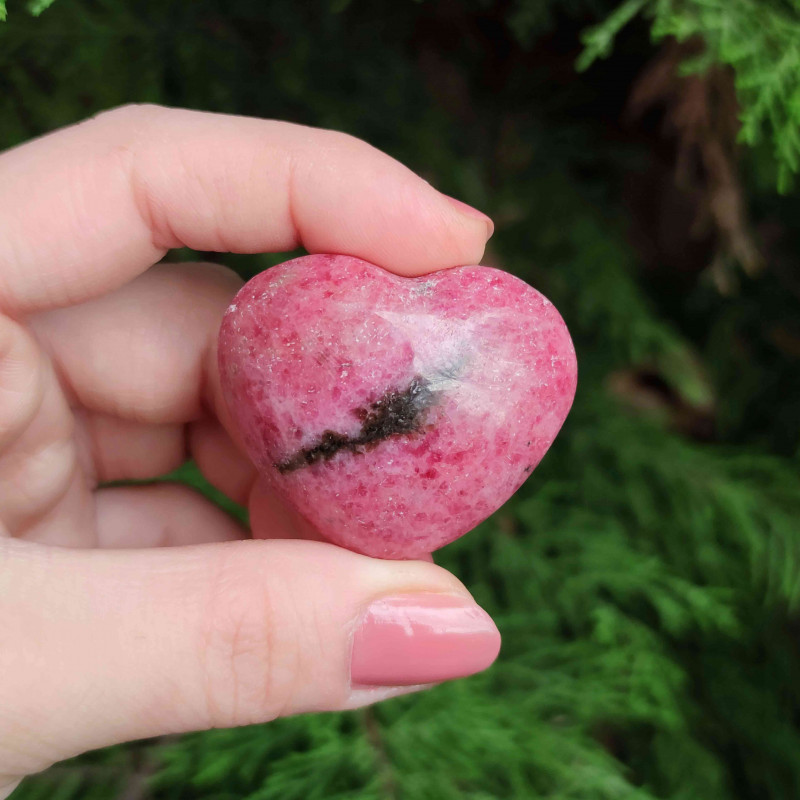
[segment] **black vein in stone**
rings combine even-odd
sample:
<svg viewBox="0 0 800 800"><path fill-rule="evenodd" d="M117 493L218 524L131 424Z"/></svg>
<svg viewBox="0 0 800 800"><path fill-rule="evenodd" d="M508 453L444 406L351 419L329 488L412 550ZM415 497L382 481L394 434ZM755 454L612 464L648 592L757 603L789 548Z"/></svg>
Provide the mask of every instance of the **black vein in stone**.
<svg viewBox="0 0 800 800"><path fill-rule="evenodd" d="M434 394L423 377L417 375L405 390L389 390L376 401L365 407L355 409L354 414L361 420L361 430L353 437L327 429L315 444L298 451L283 461L274 465L282 475L323 460L327 461L341 451L357 453L370 449L382 441L398 436L414 434L422 430L427 412L434 400Z"/></svg>

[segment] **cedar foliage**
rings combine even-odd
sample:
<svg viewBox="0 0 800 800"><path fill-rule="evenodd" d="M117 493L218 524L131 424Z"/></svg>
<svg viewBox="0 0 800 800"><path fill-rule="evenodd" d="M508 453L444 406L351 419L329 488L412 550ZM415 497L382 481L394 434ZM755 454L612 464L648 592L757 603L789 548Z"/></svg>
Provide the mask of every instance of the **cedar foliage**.
<svg viewBox="0 0 800 800"><path fill-rule="evenodd" d="M497 620L504 636L502 657L489 673L360 712L302 717L239 730L217 731L102 750L60 765L22 785L14 800L195 800L546 798L550 800L740 800L800 797L800 489L797 478L800 455L800 295L798 198L789 191L800 153L800 6L796 0L488 0L437 3L178 0L61 0L37 19L12 4L0 34L0 145L6 147L114 104L136 100L274 117L347 130L390 152L449 192L493 214L498 228L486 258L532 281L557 304L574 334L581 372L575 407L553 449L517 496L475 532L441 551L436 560L458 573ZM247 276L281 259L273 256L219 256ZM213 494L190 464L175 476Z"/></svg>

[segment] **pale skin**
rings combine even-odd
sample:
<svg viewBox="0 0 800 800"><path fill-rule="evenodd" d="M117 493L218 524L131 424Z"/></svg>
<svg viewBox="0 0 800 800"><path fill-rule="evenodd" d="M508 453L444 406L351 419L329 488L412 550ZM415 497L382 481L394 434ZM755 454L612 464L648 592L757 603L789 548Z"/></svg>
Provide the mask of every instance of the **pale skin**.
<svg viewBox="0 0 800 800"><path fill-rule="evenodd" d="M0 155L0 754L0 798L7 797L22 777L85 750L142 737L267 721L287 714L354 707L408 691L409 687L352 688L348 673L352 622L373 598L403 593L434 592L470 597L456 577L426 561L393 562L370 559L319 541L267 491L240 450L220 392L216 363L218 322L241 281L230 271L212 264L155 265L171 247L227 252L279 252L294 248L355 255L407 276L480 261L492 226L486 217L453 203L399 163L359 140L339 133L274 122L144 106L120 108ZM189 458L194 458L209 482L250 509L255 540L216 507L183 486L97 488L110 480L157 477Z"/></svg>

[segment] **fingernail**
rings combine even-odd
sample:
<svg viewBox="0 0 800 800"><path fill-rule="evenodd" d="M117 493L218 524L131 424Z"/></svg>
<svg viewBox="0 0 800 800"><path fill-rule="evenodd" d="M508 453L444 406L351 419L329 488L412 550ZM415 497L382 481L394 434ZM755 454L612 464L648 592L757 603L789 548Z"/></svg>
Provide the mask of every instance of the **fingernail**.
<svg viewBox="0 0 800 800"><path fill-rule="evenodd" d="M491 237L494 231L494 223L486 214L459 200L448 195L442 195L461 213L475 219L480 219L487 225L488 237Z"/></svg>
<svg viewBox="0 0 800 800"><path fill-rule="evenodd" d="M377 600L371 604L355 633L351 658L351 680L354 685L399 686L433 683L467 676L486 669L493 663L500 649L500 635L490 616L470 599L431 593L402 595Z"/></svg>

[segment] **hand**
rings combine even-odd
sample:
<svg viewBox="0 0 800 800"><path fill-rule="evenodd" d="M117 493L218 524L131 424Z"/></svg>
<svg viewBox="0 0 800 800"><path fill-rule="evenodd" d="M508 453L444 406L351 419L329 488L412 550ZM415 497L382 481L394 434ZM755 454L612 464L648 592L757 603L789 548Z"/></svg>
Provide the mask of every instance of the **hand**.
<svg viewBox="0 0 800 800"><path fill-rule="evenodd" d="M240 282L232 272L211 264L154 265L170 248L186 246L203 251L258 252L294 249L350 253L406 275L479 261L492 224L481 214L450 200L392 159L350 136L283 123L150 107L124 107L0 155L0 726L0 797L6 796L21 777L81 751L140 737L258 722L293 713L353 707L486 668L500 647L498 631L456 578L430 563L376 561L309 538L301 523L270 496L239 449L220 394L215 347L218 322ZM177 484L98 489L103 482L157 476L180 465L189 455L213 485L250 508L256 540L242 541L246 534L218 508Z"/></svg>

